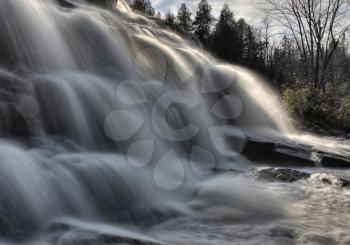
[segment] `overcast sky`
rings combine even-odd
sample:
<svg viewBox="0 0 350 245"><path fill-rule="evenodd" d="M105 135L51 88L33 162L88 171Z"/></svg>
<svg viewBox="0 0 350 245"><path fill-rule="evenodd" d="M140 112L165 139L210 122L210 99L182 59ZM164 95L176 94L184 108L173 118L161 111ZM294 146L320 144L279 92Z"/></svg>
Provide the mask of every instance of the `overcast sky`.
<svg viewBox="0 0 350 245"><path fill-rule="evenodd" d="M263 17L263 14L261 10L261 5L258 3L262 0L227 0L231 8L234 12L237 18L242 17L246 19L248 23L256 25L260 22ZM178 8L180 7L182 3L186 3L190 8L194 10L200 0L153 0L152 2L155 9L160 11L163 15L168 12L176 13ZM226 0L208 0L209 4L212 6L215 17L219 16L220 11L222 7Z"/></svg>

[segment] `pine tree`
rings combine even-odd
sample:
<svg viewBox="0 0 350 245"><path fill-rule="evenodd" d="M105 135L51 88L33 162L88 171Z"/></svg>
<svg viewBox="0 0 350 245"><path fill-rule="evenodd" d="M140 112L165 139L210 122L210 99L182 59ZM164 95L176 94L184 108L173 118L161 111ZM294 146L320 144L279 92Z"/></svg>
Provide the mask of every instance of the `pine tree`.
<svg viewBox="0 0 350 245"><path fill-rule="evenodd" d="M175 22L176 17L172 13L168 12L165 16L165 21L171 24L174 24Z"/></svg>
<svg viewBox="0 0 350 245"><path fill-rule="evenodd" d="M130 3L131 8L133 8L135 10L140 11L146 14L151 16L155 16L155 10L152 5L150 1L151 0L131 0Z"/></svg>
<svg viewBox="0 0 350 245"><path fill-rule="evenodd" d="M247 58L246 56L248 66L257 70L263 71L264 69L264 51L263 53L264 48L264 44L257 36L257 32L252 27L248 25L247 27L246 34L246 39L247 43L245 45L247 48Z"/></svg>
<svg viewBox="0 0 350 245"><path fill-rule="evenodd" d="M216 25L215 30L213 34L213 40L212 49L219 57L228 61L237 61L239 58L239 42L236 31L235 26L236 25L233 12L232 12L227 3L225 3L221 12L218 23Z"/></svg>
<svg viewBox="0 0 350 245"><path fill-rule="evenodd" d="M192 25L192 21L191 17L192 13L190 11L187 7L186 4L182 4L179 10L178 9L177 20L180 26L181 26L185 32L189 33L193 30Z"/></svg>
<svg viewBox="0 0 350 245"><path fill-rule="evenodd" d="M215 20L211 13L212 7L208 4L207 0L201 0L201 1L198 5L198 9L196 13L195 19L193 23L195 34L199 40L200 41L201 41L203 45L208 47L210 44L211 25L214 21Z"/></svg>

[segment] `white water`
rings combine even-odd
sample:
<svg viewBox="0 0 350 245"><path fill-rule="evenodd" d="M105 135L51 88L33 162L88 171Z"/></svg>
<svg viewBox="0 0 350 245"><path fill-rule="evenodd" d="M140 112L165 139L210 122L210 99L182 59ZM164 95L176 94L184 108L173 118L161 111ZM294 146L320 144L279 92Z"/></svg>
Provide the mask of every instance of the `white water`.
<svg viewBox="0 0 350 245"><path fill-rule="evenodd" d="M164 26L131 11L125 2L120 1L114 11L103 10L78 0L69 0L77 6L71 9L61 7L55 0L2 0L0 4L0 49L1 55L0 82L1 86L0 113L1 118L0 129L2 137L0 144L0 233L7 244L17 240L30 244L83 244L88 241L103 244L98 235L111 236L123 243L125 238L161 243L165 241L187 244L186 239L167 237L168 223L187 221L187 225L196 224L195 219L231 221L229 226L244 221L242 226L259 228L263 224L289 215L289 204L278 199L272 191L252 181L232 177L212 178L208 176L212 168L223 165L233 168L249 168L251 163L240 156L247 135L252 134L267 137L288 137L297 143L310 144L317 148L325 147L330 151L343 154L350 152L348 145L316 137L294 136L298 133L274 92L265 85L262 78L243 68L220 63L206 53L172 32ZM214 244L215 240L208 237L198 244ZM211 234L209 225L199 232ZM234 141L228 144L224 137L233 137ZM258 237L250 241L258 242L268 238Z"/></svg>

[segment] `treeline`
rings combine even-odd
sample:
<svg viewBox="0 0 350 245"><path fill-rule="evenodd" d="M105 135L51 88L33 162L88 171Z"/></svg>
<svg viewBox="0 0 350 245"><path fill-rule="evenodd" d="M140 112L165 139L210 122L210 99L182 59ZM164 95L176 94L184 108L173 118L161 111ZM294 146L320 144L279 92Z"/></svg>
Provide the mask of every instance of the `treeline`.
<svg viewBox="0 0 350 245"><path fill-rule="evenodd" d="M129 0L132 8L154 17L162 19L192 38L199 41L206 49L225 61L246 66L260 72L269 78L271 82L281 93L288 109L293 113L301 118L305 119L313 125L330 126L346 129L350 129L350 57L347 36L350 26L346 18L346 0L317 1L311 0L264 0L271 7L266 10L266 16L273 16L274 19L267 17L263 19L259 28L252 27L242 18L237 19L227 3L224 4L218 19L214 18L211 7L207 0L201 0L193 13L186 4L182 4L176 15L168 12L164 17L152 7L150 0ZM280 24L281 33L277 35L271 26L276 22Z"/></svg>
<svg viewBox="0 0 350 245"><path fill-rule="evenodd" d="M260 37L260 32L247 23L243 18L236 20L233 12L230 8L228 4L224 4L223 8L218 19L215 18L212 13L212 8L206 0L201 0L198 5L195 13L192 13L189 7L183 2L176 15L169 13L162 17L160 13L156 12L149 0L130 0L129 2L131 7L136 10L141 11L153 17L161 18L193 39L198 40L204 47L215 55L224 60L244 65L261 72L265 72L264 49L266 45Z"/></svg>

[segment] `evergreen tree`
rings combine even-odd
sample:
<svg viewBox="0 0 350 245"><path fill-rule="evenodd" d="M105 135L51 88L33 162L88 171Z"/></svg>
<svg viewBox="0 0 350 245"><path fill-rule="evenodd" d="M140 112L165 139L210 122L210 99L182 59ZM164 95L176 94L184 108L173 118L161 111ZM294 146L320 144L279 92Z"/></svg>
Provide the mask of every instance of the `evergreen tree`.
<svg viewBox="0 0 350 245"><path fill-rule="evenodd" d="M260 71L264 71L264 51L263 53L264 48L264 44L257 36L257 34L255 30L249 25L247 25L246 32L246 41L245 45L246 51L246 64L250 67Z"/></svg>
<svg viewBox="0 0 350 245"><path fill-rule="evenodd" d="M169 12L165 15L165 21L171 24L174 24L175 23L175 19L176 19L175 15Z"/></svg>
<svg viewBox="0 0 350 245"><path fill-rule="evenodd" d="M177 20L179 24L179 26L181 26L184 30L184 31L188 33L192 31L192 21L191 16L192 14L187 7L186 4L182 4L179 10L178 9Z"/></svg>
<svg viewBox="0 0 350 245"><path fill-rule="evenodd" d="M131 8L133 8L135 10L140 11L146 14L151 16L155 16L155 10L152 5L150 1L151 0L131 0L130 3Z"/></svg>
<svg viewBox="0 0 350 245"><path fill-rule="evenodd" d="M248 25L247 24L243 18L241 18L237 21L236 26L236 32L238 44L237 48L238 54L241 60L242 59L246 57L246 30Z"/></svg>
<svg viewBox="0 0 350 245"><path fill-rule="evenodd" d="M198 5L198 9L196 13L195 19L193 23L195 34L199 40L200 42L201 40L202 44L208 47L210 44L211 25L214 21L215 20L211 13L212 7L208 4L207 0L201 0L201 1Z"/></svg>
<svg viewBox="0 0 350 245"><path fill-rule="evenodd" d="M235 25L236 25L233 12L230 9L227 3L225 3L221 12L218 23L216 25L215 30L213 34L213 41L212 46L213 50L219 57L228 61L237 61L239 58L239 42L236 31Z"/></svg>

